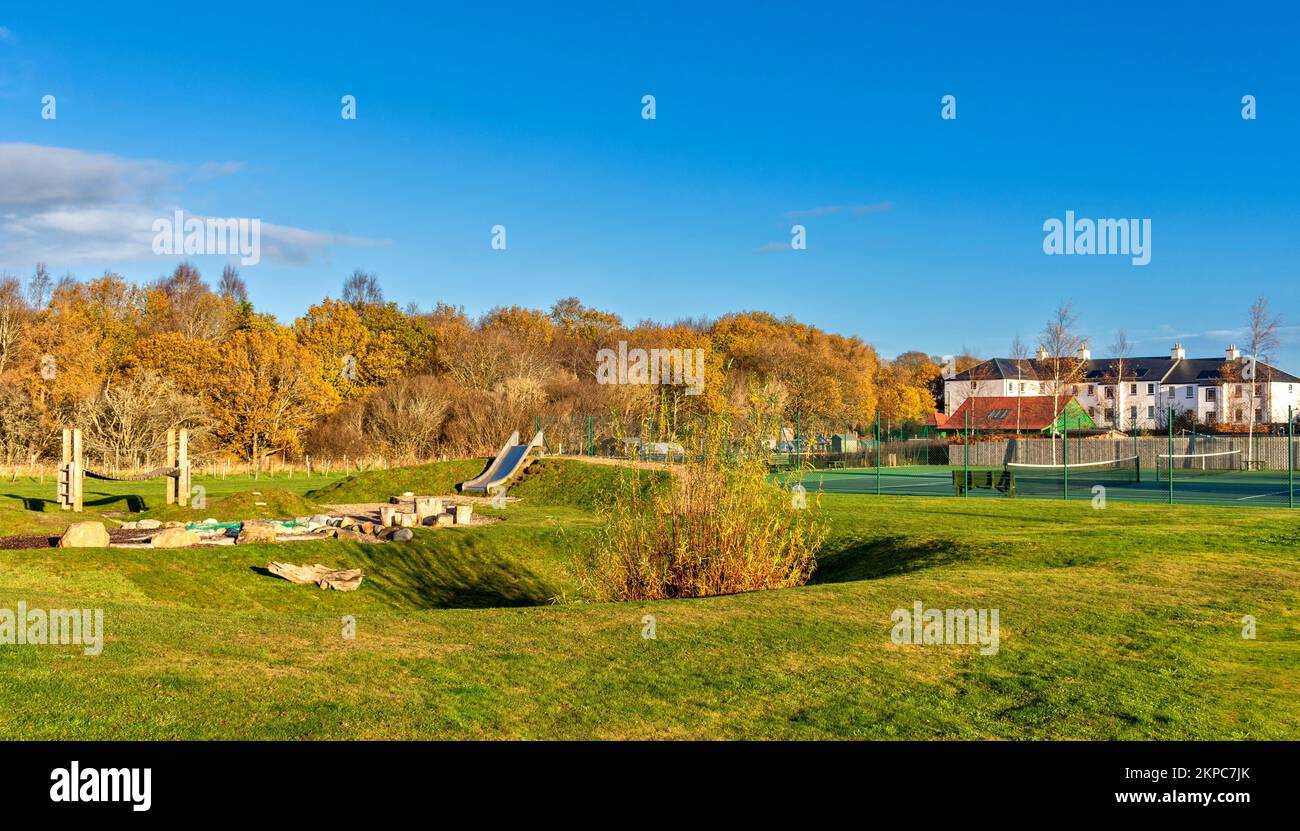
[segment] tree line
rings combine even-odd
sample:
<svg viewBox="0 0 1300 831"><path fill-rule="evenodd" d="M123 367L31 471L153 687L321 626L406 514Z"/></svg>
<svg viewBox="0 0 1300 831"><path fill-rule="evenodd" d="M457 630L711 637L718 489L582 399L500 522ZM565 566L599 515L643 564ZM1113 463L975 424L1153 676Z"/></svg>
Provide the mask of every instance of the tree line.
<svg viewBox="0 0 1300 831"><path fill-rule="evenodd" d="M228 266L213 288L191 263L182 263L167 277L140 286L111 271L91 280L67 275L55 282L42 264L27 280L0 275L0 454L9 466L57 454L61 427L81 427L92 462L118 466L140 465L159 457L169 428L189 428L195 458L232 458L257 465L267 458L371 456L408 460L489 453L513 430L528 431L536 419L593 418L598 430L637 421L652 424L655 438L672 439L694 418L710 415L761 427L765 435L793 422L868 431L878 414L895 425L920 422L934 409L941 371L938 360L919 351L884 359L870 343L766 312L740 311L709 320L627 323L618 315L563 297L546 310L501 306L473 319L461 308L439 302L428 308L388 302L375 275L358 270L347 278L338 299L323 297L289 325L254 307L237 269ZM631 347L703 350L704 387L597 383L598 352L622 341Z"/></svg>

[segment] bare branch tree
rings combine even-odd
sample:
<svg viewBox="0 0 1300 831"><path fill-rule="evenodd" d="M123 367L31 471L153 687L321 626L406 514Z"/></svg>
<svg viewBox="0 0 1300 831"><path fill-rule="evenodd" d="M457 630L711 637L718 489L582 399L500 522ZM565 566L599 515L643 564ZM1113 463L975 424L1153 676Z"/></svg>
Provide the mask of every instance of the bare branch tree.
<svg viewBox="0 0 1300 831"><path fill-rule="evenodd" d="M1045 355L1040 361L1049 379L1053 405L1052 436L1056 434L1056 425L1061 412L1061 397L1066 387L1081 382L1087 365L1079 358L1079 352L1087 343L1086 338L1076 331L1078 319L1071 302L1064 302L1057 308L1039 336L1039 346ZM1052 450L1054 464L1056 449L1053 441Z"/></svg>
<svg viewBox="0 0 1300 831"><path fill-rule="evenodd" d="M1125 330L1121 329L1117 333L1111 347L1112 358L1108 367L1108 381L1114 382L1115 390L1115 413L1114 424L1120 431L1124 431L1124 407L1123 390L1126 371L1129 367L1132 347Z"/></svg>
<svg viewBox="0 0 1300 831"><path fill-rule="evenodd" d="M240 277L238 269L234 266L229 264L224 267L218 286L218 293L221 298L238 304L248 302L247 283Z"/></svg>
<svg viewBox="0 0 1300 831"><path fill-rule="evenodd" d="M1017 332L1010 346L1010 355L1015 365L1017 381L1016 388L1017 407L1016 426L1016 437L1018 445L1021 429L1022 406L1021 399L1023 382L1022 384L1024 362L1029 358L1028 348Z"/></svg>
<svg viewBox="0 0 1300 831"><path fill-rule="evenodd" d="M1280 344L1278 332L1281 321L1270 313L1267 299L1260 295L1250 308L1248 330L1248 347L1249 351L1247 384L1249 417L1248 438L1248 465L1253 465L1253 435L1256 419L1257 391L1260 385L1260 368L1264 367L1264 390L1268 389L1271 384L1271 370L1268 365L1272 353Z"/></svg>
<svg viewBox="0 0 1300 831"><path fill-rule="evenodd" d="M344 282L342 300L355 307L360 307L383 304L384 296L376 275L364 271L358 267Z"/></svg>

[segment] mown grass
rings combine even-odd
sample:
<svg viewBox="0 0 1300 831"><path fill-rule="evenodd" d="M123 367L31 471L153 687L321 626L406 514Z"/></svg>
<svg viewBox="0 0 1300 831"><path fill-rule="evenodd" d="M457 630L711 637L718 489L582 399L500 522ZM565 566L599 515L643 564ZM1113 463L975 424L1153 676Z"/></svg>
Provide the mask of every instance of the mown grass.
<svg viewBox="0 0 1300 831"><path fill-rule="evenodd" d="M599 527L599 515L581 504L545 504L539 494L575 494L573 487L553 488L542 468L528 496L497 513L503 521L488 527L419 531L411 544L370 546L339 542L182 551L0 551L0 607L102 607L108 635L102 656L85 657L77 647L0 646L0 738L880 738L1257 739L1300 738L1300 515L1287 510L1123 505L1094 511L1085 503L824 494L818 507L832 531L810 586L708 599L616 604L586 603L576 589L574 565ZM891 612L916 600L930 607L999 608L1002 632L999 654L983 656L972 646L899 646L890 641ZM271 559L363 566L369 576L360 591L339 594L277 580L259 570ZM1241 638L1241 617L1258 619L1257 640ZM342 616L356 616L356 640L341 638ZM642 639L645 614L655 617L656 640ZM375 497L354 482L353 498L321 501L366 501ZM556 476L582 478L569 461Z"/></svg>

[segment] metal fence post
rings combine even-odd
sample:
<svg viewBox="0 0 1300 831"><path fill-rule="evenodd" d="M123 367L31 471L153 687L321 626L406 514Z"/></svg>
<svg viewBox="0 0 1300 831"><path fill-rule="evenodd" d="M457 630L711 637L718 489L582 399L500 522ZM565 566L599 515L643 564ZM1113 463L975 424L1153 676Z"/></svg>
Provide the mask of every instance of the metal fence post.
<svg viewBox="0 0 1300 831"><path fill-rule="evenodd" d="M881 495L881 463L880 430L880 414L877 410L876 417L875 431L876 447L876 494Z"/></svg>
<svg viewBox="0 0 1300 831"><path fill-rule="evenodd" d="M1167 472L1169 483L1169 489L1168 504L1174 505L1174 476L1173 469L1174 427L1174 409L1172 405L1168 406L1168 467ZM1157 470L1158 468L1158 457L1157 459Z"/></svg>

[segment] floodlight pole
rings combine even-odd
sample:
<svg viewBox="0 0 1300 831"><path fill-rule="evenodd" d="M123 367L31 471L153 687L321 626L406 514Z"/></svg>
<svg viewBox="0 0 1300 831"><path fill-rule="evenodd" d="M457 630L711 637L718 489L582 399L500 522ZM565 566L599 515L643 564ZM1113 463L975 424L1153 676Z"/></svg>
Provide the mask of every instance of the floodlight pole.
<svg viewBox="0 0 1300 831"><path fill-rule="evenodd" d="M1295 450L1294 441L1294 427L1295 421L1294 406L1289 404L1288 409L1288 497L1289 507L1295 508L1294 491L1294 481L1295 463L1294 454Z"/></svg>

